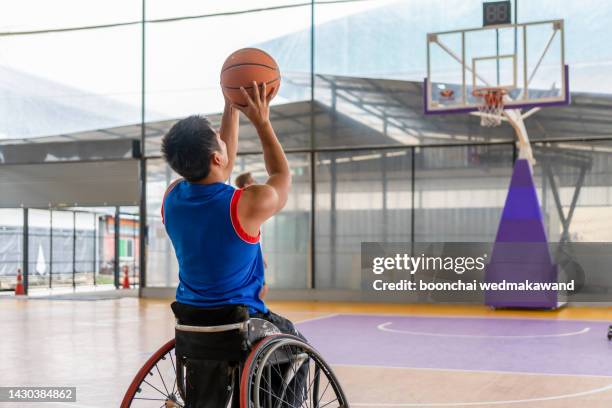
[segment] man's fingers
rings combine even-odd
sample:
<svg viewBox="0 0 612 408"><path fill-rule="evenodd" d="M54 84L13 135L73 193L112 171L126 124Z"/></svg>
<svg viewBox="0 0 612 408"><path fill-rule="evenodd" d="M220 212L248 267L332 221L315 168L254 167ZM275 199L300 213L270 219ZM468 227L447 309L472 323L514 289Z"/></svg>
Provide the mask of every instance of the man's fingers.
<svg viewBox="0 0 612 408"><path fill-rule="evenodd" d="M231 107L234 109L236 109L241 112L245 114L246 116L246 107L233 103L232 102Z"/></svg>
<svg viewBox="0 0 612 408"><path fill-rule="evenodd" d="M253 81L253 93L254 97L253 99L259 103L261 102L259 88L256 81Z"/></svg>
<svg viewBox="0 0 612 408"><path fill-rule="evenodd" d="M266 96L266 101L268 105L273 97L274 93L274 88L271 88L267 95Z"/></svg>
<svg viewBox="0 0 612 408"><path fill-rule="evenodd" d="M267 89L266 84L267 83L263 82L262 85L261 102L264 103L267 101Z"/></svg>
<svg viewBox="0 0 612 408"><path fill-rule="evenodd" d="M255 105L252 99L248 93L244 88L245 87L240 87L240 90L242 94L245 98L247 102L247 105L249 105L253 107L255 107Z"/></svg>

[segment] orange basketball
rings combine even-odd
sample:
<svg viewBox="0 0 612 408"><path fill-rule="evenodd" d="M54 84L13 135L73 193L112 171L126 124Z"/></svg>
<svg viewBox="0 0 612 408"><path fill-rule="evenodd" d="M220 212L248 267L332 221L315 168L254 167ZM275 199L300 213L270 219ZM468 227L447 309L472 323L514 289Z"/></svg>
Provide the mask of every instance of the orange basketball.
<svg viewBox="0 0 612 408"><path fill-rule="evenodd" d="M280 72L276 62L268 53L256 48L243 48L232 53L226 60L223 65L221 72L221 85L224 95L230 100L237 105L246 106L247 102L240 90L241 85L253 98L253 80L259 85L265 81L268 95L275 96L280 86Z"/></svg>

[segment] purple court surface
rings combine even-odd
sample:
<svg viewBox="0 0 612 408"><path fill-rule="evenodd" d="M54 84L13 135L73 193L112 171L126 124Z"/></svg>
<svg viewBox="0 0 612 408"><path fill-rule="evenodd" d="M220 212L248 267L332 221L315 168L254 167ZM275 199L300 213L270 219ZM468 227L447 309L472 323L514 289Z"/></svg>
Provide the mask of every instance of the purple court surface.
<svg viewBox="0 0 612 408"><path fill-rule="evenodd" d="M500 318L438 317L415 317L384 315L334 315L300 323L298 328L331 364L385 366L395 367L490 371L552 374L612 376L612 343L608 342L606 335L609 323L601 321Z"/></svg>

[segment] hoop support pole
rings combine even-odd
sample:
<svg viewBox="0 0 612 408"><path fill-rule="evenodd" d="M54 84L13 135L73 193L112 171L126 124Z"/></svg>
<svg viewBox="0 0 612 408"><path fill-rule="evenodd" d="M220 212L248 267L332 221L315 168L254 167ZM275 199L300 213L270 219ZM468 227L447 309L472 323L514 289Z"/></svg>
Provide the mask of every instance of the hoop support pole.
<svg viewBox="0 0 612 408"><path fill-rule="evenodd" d="M524 120L541 110L541 107L534 107L521 116L522 120Z"/></svg>
<svg viewBox="0 0 612 408"><path fill-rule="evenodd" d="M520 109L509 109L503 111L503 114L511 125L515 131L518 141L517 143L519 151L518 157L521 159L527 159L530 164L530 168L533 172L533 167L536 162L533 156L533 152L530 144L528 135ZM531 110L527 113L529 114Z"/></svg>

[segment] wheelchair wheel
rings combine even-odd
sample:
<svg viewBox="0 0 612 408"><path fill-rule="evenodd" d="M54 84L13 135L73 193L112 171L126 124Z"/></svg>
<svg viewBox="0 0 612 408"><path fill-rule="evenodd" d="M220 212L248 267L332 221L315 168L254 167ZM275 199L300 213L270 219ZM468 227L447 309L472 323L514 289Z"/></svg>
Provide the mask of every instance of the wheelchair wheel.
<svg viewBox="0 0 612 408"><path fill-rule="evenodd" d="M286 335L272 335L261 340L251 352L242 371L240 403L240 408L294 408L301 407L324 408L348 408L349 404L339 383L332 370L315 349L297 337Z"/></svg>
<svg viewBox="0 0 612 408"><path fill-rule="evenodd" d="M143 408L147 407L168 408L181 408L185 405L177 387L175 346L175 340L173 339L165 344L151 356L138 372L129 387L121 403L121 408Z"/></svg>

